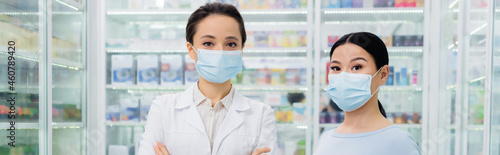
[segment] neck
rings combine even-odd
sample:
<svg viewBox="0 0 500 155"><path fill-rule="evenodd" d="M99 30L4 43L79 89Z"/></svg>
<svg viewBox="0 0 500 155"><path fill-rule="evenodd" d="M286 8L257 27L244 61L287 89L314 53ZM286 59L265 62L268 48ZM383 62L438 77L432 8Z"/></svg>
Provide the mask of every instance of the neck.
<svg viewBox="0 0 500 155"><path fill-rule="evenodd" d="M227 81L223 83L213 83L206 80L201 77L200 78L198 85L199 89L204 96L208 98L212 101L212 106L216 105L214 104L221 100L226 96L228 95L231 89L232 85L229 79L228 81Z"/></svg>
<svg viewBox="0 0 500 155"><path fill-rule="evenodd" d="M384 118L379 109L377 94L376 94L360 108L350 112L345 112L345 117L344 121L339 128L345 133L355 133L372 131L377 130L392 124L391 122Z"/></svg>

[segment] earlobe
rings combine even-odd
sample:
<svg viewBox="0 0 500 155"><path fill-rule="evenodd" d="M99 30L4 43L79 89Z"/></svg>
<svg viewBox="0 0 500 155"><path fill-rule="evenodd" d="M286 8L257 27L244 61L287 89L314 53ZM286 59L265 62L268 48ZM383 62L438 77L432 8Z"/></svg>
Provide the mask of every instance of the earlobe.
<svg viewBox="0 0 500 155"><path fill-rule="evenodd" d="M193 53L195 53L193 48L189 42L186 43L186 44L188 51L188 55L189 55L191 59L196 60L195 58L195 54Z"/></svg>

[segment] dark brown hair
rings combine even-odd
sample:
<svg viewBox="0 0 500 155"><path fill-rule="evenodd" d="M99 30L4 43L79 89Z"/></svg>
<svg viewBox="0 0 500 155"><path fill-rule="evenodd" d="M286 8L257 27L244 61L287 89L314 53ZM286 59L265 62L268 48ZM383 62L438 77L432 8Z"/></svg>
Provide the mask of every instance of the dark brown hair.
<svg viewBox="0 0 500 155"><path fill-rule="evenodd" d="M383 42L379 37L374 34L367 32L355 32L357 33L353 33L347 34L340 38L332 47L330 53L330 60L334 51L338 46L343 45L347 43L351 43L356 45L362 48L370 54L373 58L375 61L377 71L378 70L385 65L388 65L389 61L387 48ZM384 117L386 117L386 113L385 110L379 100L378 102L379 110Z"/></svg>
<svg viewBox="0 0 500 155"><path fill-rule="evenodd" d="M186 27L186 41L191 43L192 45L193 43L193 39L195 32L196 34L197 27L200 21L211 15L223 15L234 18L238 23L239 24L239 28L242 39L242 46L243 46L246 40L246 32L244 26L244 22L242 17L238 10L232 5L218 2L214 2L212 3L208 3L200 7L195 11L192 13L188 20L188 23Z"/></svg>

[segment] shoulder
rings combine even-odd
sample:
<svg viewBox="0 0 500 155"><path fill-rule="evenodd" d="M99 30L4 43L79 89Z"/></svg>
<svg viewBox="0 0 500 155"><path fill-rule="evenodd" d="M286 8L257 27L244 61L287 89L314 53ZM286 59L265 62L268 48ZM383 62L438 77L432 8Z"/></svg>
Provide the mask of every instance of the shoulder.
<svg viewBox="0 0 500 155"><path fill-rule="evenodd" d="M320 139L318 140L323 141L330 139L334 135L335 131L335 130L337 128L332 129L325 131L320 135Z"/></svg>
<svg viewBox="0 0 500 155"><path fill-rule="evenodd" d="M395 126L386 131L386 135L391 135L390 142L389 142L391 146L394 146L394 148L400 148L394 151L398 150L405 153L406 154L412 154L410 155L417 154L421 154L420 149L417 143L414 138L409 132L402 129L396 126Z"/></svg>
<svg viewBox="0 0 500 155"><path fill-rule="evenodd" d="M182 93L176 93L174 94L165 94L155 97L155 99L153 101L153 105L157 106L161 108L171 108L175 107L177 99L179 99Z"/></svg>
<svg viewBox="0 0 500 155"><path fill-rule="evenodd" d="M266 111L273 111L273 109L268 105L264 103L251 99L241 95L242 94L236 93L234 94L240 97L239 98L244 102L247 103L249 107L253 110L257 110L265 112Z"/></svg>

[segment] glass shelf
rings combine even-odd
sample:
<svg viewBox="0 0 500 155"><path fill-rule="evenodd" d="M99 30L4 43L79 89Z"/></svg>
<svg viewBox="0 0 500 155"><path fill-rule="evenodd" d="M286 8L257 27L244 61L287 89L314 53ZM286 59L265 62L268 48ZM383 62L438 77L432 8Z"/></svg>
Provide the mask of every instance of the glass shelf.
<svg viewBox="0 0 500 155"><path fill-rule="evenodd" d="M377 22L391 22L398 21L395 23L400 23L401 21L416 22L423 22L424 14L424 8L374 8L370 9L366 8L336 8L334 9L322 9L322 18L321 16L323 22L331 23L342 22L346 23L351 22L358 22L365 23L368 21L376 21L374 24L378 24Z"/></svg>
<svg viewBox="0 0 500 155"><path fill-rule="evenodd" d="M120 91L158 91L177 92L181 92L187 89L189 87L185 86L120 86L106 85L106 89L108 89ZM305 92L308 90L307 87L301 86L245 86L235 85L236 89L239 91L279 91L300 92Z"/></svg>
<svg viewBox="0 0 500 155"><path fill-rule="evenodd" d="M80 63L76 63L69 60L67 60L59 58L52 58L52 65L55 66L66 68L74 70L80 70L85 69L84 65ZM16 50L16 52L14 55L15 58L18 58L26 60L38 62L39 55L34 53L23 50ZM6 51L0 51L0 54L9 55ZM5 46L1 45L0 44L0 49L7 49Z"/></svg>
<svg viewBox="0 0 500 155"><path fill-rule="evenodd" d="M172 10L115 10L107 11L106 15L189 15L195 11L196 10L190 9L176 9ZM307 14L307 10L305 9L278 9L280 10L268 9L250 10L240 9L239 12L243 15L280 15L278 14L287 15L296 14L303 15Z"/></svg>
<svg viewBox="0 0 500 155"><path fill-rule="evenodd" d="M41 14L38 12L0 12L0 16L2 14L6 15L15 16L37 16ZM83 13L78 11L56 11L52 12L52 15L83 15Z"/></svg>
<svg viewBox="0 0 500 155"><path fill-rule="evenodd" d="M112 19L123 22L133 21L136 22L167 21L181 21L185 22L188 18L190 14L195 11L192 9L185 9L163 10L130 10L127 9L123 10L110 10L106 12L109 18ZM266 22L264 23L272 22L295 21L307 21L307 9L270 9L250 10L246 10L244 9L239 11L247 23L248 22ZM264 15L268 17L265 19L261 18Z"/></svg>
<svg viewBox="0 0 500 155"><path fill-rule="evenodd" d="M83 6L82 4L72 0L54 0L60 4L75 10L84 10Z"/></svg>

